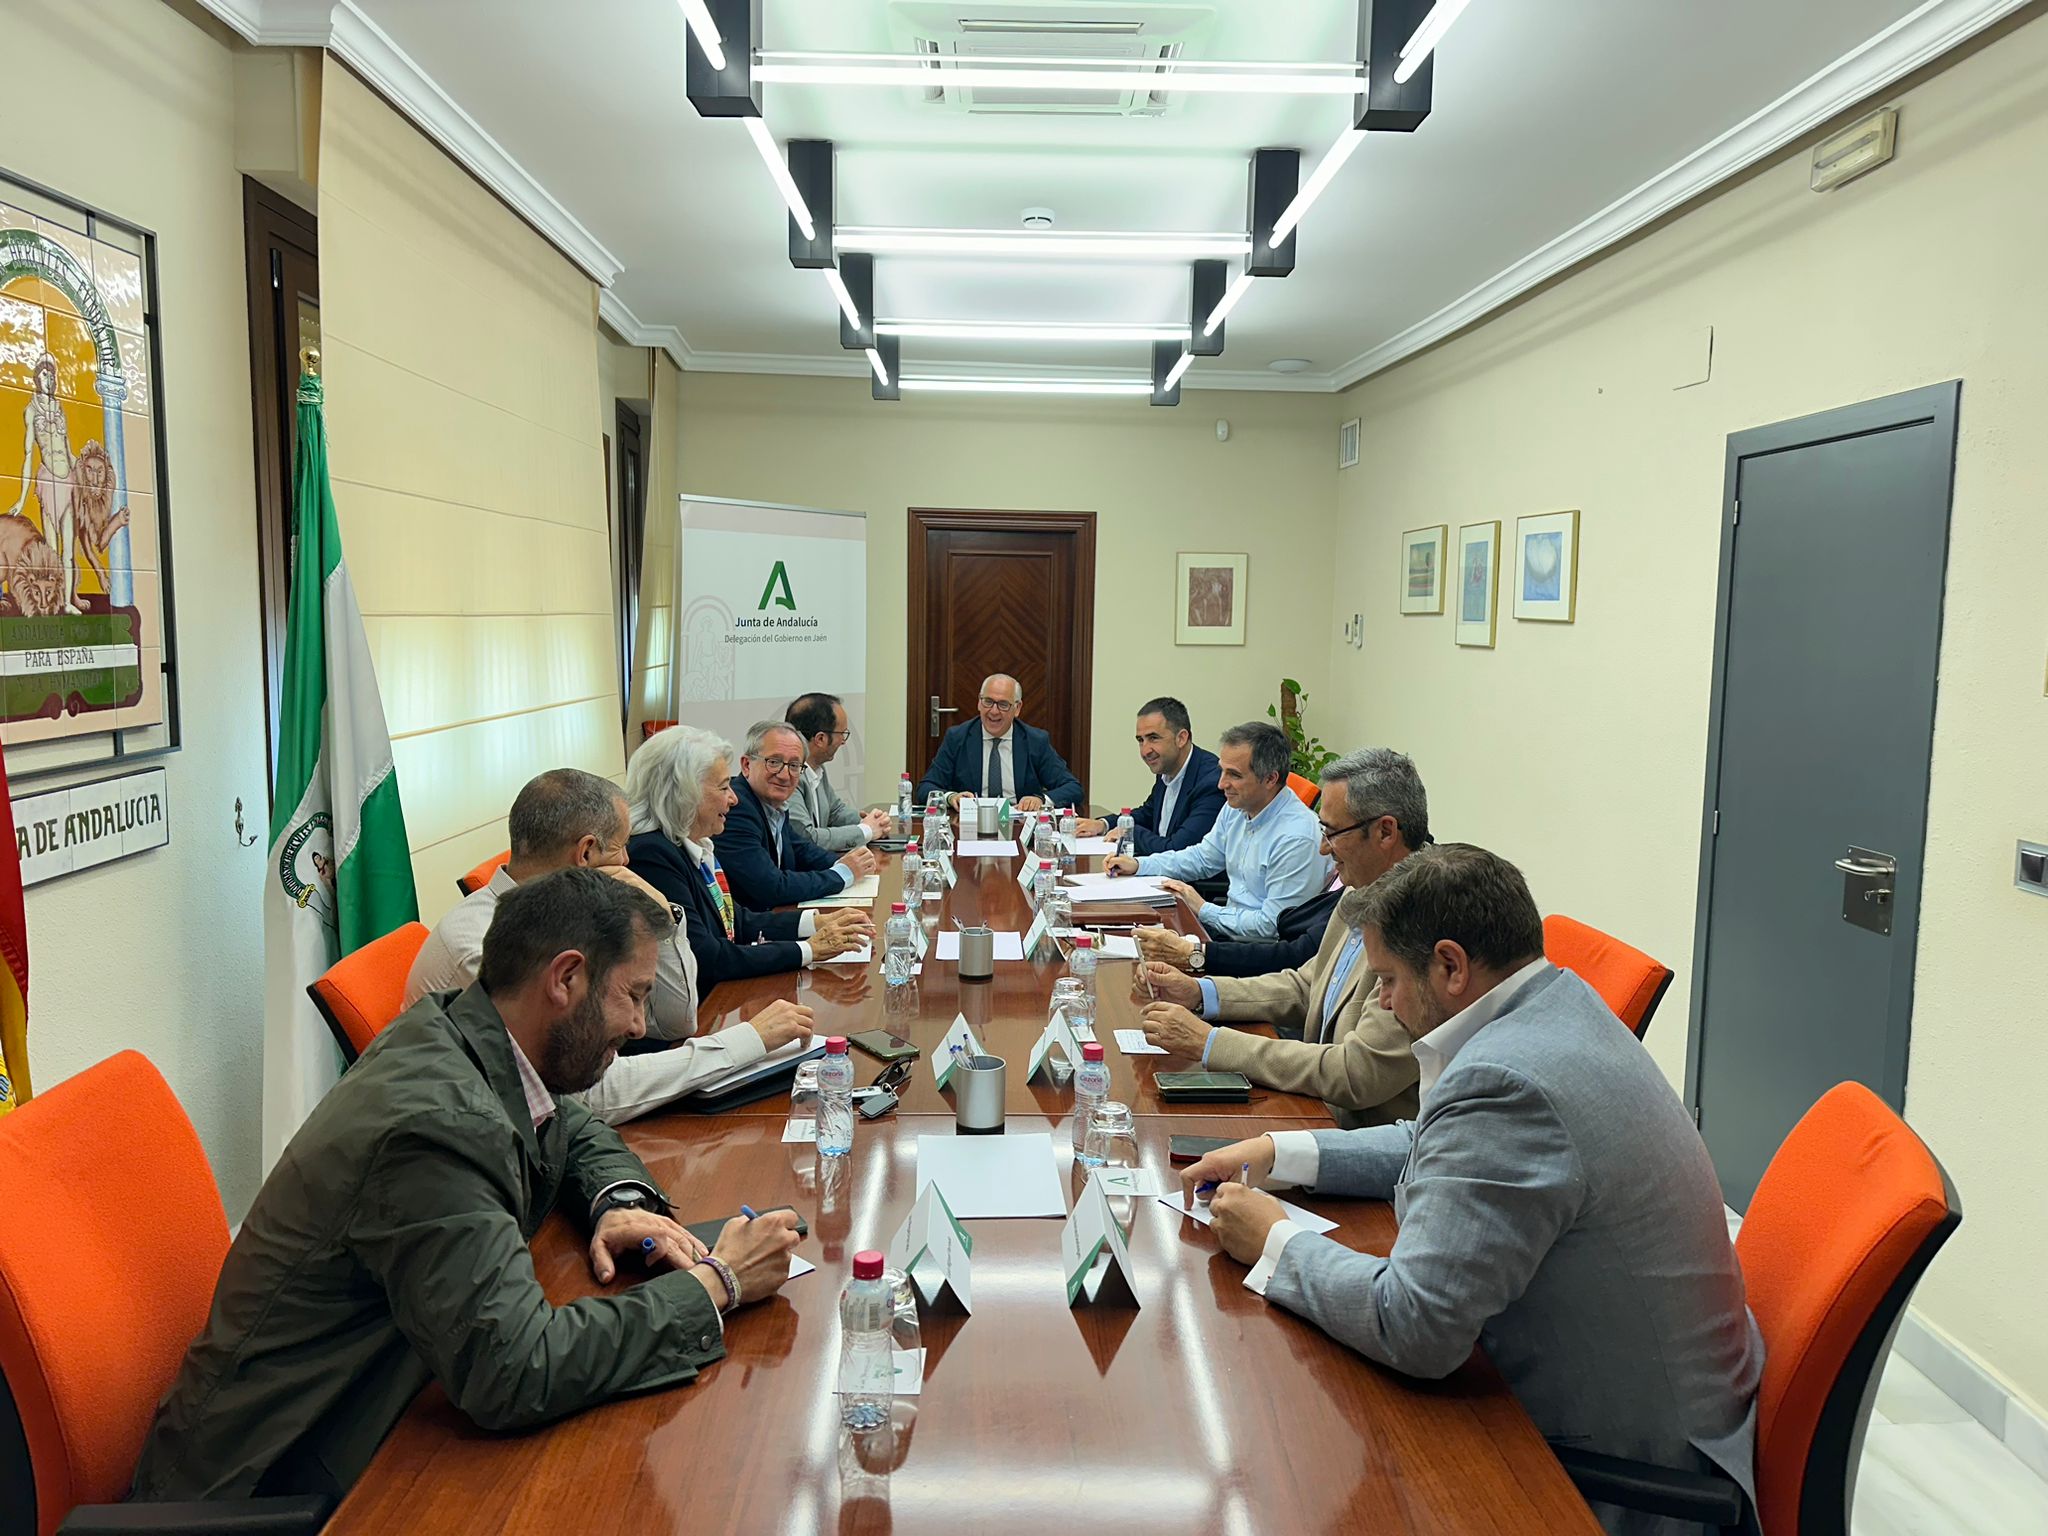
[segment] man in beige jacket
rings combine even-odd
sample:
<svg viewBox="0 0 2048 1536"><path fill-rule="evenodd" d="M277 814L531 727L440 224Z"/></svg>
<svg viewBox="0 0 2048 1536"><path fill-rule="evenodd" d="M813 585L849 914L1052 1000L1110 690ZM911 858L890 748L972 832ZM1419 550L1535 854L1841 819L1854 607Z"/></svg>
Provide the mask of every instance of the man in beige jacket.
<svg viewBox="0 0 2048 1536"><path fill-rule="evenodd" d="M1140 990L1148 983L1155 999L1143 1011L1147 1041L1214 1070L1236 1071L1267 1088L1318 1095L1342 1128L1391 1123L1418 1113L1418 1074L1411 1038L1379 1000L1379 976L1364 962L1362 936L1333 915L1318 951L1304 967L1248 978L1194 977L1155 961L1138 967ZM1334 858L1341 881L1352 890L1366 887L1429 841L1426 792L1410 758L1388 748L1370 748L1337 760L1324 771L1316 812L1322 827L1322 846ZM1269 1039L1220 1025L1239 1021L1301 1027L1301 1039Z"/></svg>

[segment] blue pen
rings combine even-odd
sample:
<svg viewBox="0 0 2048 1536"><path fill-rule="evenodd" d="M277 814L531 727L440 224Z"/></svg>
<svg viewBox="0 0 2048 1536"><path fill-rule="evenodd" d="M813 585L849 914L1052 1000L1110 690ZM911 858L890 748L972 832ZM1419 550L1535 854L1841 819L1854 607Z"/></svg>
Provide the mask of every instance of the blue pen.
<svg viewBox="0 0 2048 1536"><path fill-rule="evenodd" d="M656 1260L656 1241L652 1236L643 1238L641 1245L644 1261L651 1264Z"/></svg>
<svg viewBox="0 0 2048 1536"><path fill-rule="evenodd" d="M749 1205L743 1203L741 1210L742 1215L750 1221L756 1218L757 1214Z"/></svg>

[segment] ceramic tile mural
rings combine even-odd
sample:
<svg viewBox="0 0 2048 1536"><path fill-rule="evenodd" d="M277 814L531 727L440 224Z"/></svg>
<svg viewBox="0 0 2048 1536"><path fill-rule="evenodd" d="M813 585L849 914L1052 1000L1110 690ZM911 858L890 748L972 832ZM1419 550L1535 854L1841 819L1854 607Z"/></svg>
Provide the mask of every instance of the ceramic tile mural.
<svg viewBox="0 0 2048 1536"><path fill-rule="evenodd" d="M140 233L0 176L0 741L11 744L157 726L165 722L165 588L160 552L168 546L160 465L149 272L154 250Z"/></svg>

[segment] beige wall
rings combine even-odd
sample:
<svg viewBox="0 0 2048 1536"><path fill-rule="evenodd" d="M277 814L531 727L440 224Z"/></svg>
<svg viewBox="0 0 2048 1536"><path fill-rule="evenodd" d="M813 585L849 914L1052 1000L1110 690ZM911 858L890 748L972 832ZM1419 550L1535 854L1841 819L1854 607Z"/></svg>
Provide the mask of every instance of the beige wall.
<svg viewBox="0 0 2048 1536"><path fill-rule="evenodd" d="M587 278L337 63L330 62L324 83L320 198L323 317L332 472L343 540L378 674L412 847L422 915L430 923L456 899L456 875L505 846L504 817L513 794L536 770L559 765L617 774L622 759L599 412L594 289Z"/></svg>
<svg viewBox="0 0 2048 1536"><path fill-rule="evenodd" d="M259 1181L262 1010L261 876L266 856L267 806L242 221L231 54L224 41L163 7L122 0L24 0L9 6L3 29L9 58L34 63L9 70L9 126L0 166L158 232L163 367L159 394L168 436L166 488L172 515L183 749L166 758L172 835L169 847L36 887L26 895L32 977L30 1040L35 1084L42 1090L125 1047L140 1050L165 1074L202 1136L231 1218L240 1218ZM239 847L232 826L238 796L256 844Z"/></svg>
<svg viewBox="0 0 2048 1536"><path fill-rule="evenodd" d="M864 512L868 519L870 793L888 794L905 738L907 509L913 506L1098 512L1093 763L1074 765L1097 802L1128 803L1147 789L1131 740L1134 707L1151 694L1171 691L1188 703L1199 739L1211 744L1224 726L1264 713L1283 675L1298 678L1311 693L1310 722L1330 742L1345 740L1321 694L1331 623L1327 553L1336 458L1334 433L1317 407L1291 396L1189 393L1175 410L1124 401L1041 404L1018 400L873 402L866 381L689 374L683 380L684 489L696 494ZM1177 550L1250 552L1247 642L1243 647L1176 648L1172 627ZM1231 421L1229 442L1215 438L1218 417Z"/></svg>
<svg viewBox="0 0 2048 1536"><path fill-rule="evenodd" d="M1920 1310L2037 1403L2048 1403L2048 1339L2036 1302L2048 1264L2048 1230L2040 1221L2043 996L2048 996L2048 904L2012 889L2013 839L2047 837L2048 702L2043 699L2048 479L2048 200L2036 194L2048 156L2048 21L2035 21L1906 97L1898 162L1834 194L1813 195L1799 154L1491 324L1346 396L1330 419L1363 416L1362 467L1339 477L1338 610L1367 613L1365 652L1331 650L1332 699L1378 738L1414 752L1429 784L1438 834L1490 844L1525 866L1541 904L1611 928L1674 965L1678 977L1647 1042L1674 1083L1683 1079L1725 439L1730 432L1952 378L1964 379L1907 1109L1958 1182L1967 1219L1919 1291ZM1577 624L1502 624L1495 652L1454 649L1449 618L1401 618L1394 605L1399 531L1564 508L1583 509ZM1682 338L1714 326L1712 382L1673 390Z"/></svg>

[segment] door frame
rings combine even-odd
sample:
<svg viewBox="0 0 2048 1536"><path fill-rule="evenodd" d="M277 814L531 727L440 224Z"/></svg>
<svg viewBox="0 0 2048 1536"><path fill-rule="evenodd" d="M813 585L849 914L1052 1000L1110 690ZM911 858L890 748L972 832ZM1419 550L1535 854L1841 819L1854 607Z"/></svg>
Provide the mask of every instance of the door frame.
<svg viewBox="0 0 2048 1536"><path fill-rule="evenodd" d="M1727 657L1742 464L1747 459L1931 422L1948 457L1947 475L1940 510L1942 524L1941 592L1936 614L1937 682L1928 715L1929 759L1921 765L1915 818L1898 854L1903 876L1909 866L1910 928L1907 942L1894 945L1881 1094L1895 1108L1903 1108L1907 1076L1920 901L1924 883L1925 840L1935 712L1940 692L1938 650L1945 625L1946 573L1952 516L1961 380L1953 380L1728 435L1725 464L1715 623L1685 1077L1685 1101L1699 1120L1699 1078L1703 1046L1710 901L1715 869L1715 825L1719 795Z"/></svg>
<svg viewBox="0 0 2048 1536"><path fill-rule="evenodd" d="M1091 754L1096 512L976 510L912 507L908 511L908 699L905 762L913 767L930 761L926 716L929 699L924 687L930 661L927 642L929 573L926 552L929 531L969 532L1072 533L1076 539L1076 600L1074 622L1074 739L1065 744L1068 760L1086 780Z"/></svg>

